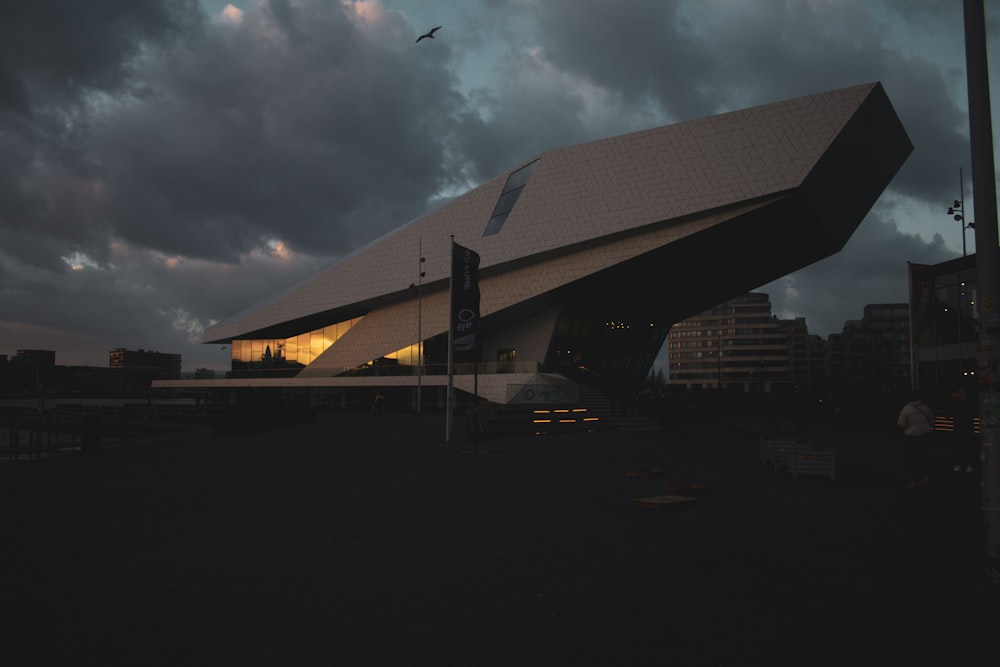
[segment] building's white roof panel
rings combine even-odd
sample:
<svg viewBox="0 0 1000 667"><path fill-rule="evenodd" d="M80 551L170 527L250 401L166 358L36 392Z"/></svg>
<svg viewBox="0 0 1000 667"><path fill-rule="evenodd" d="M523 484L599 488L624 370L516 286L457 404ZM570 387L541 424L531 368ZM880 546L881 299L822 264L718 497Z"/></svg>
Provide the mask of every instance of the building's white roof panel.
<svg viewBox="0 0 1000 667"><path fill-rule="evenodd" d="M480 253L482 270L600 240L607 237L785 192L797 188L876 86L872 83L600 140L542 153L536 168L499 234L482 236L509 173L497 177L440 208L405 225L281 295L205 331L204 341L230 340L272 326L406 290L417 279L420 246L426 259L424 284L448 279L451 239Z"/></svg>

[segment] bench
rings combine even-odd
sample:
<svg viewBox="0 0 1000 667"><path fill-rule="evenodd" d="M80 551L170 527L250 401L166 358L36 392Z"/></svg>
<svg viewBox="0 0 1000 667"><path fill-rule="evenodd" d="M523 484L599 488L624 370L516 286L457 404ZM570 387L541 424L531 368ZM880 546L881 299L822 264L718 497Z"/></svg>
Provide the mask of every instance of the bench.
<svg viewBox="0 0 1000 667"><path fill-rule="evenodd" d="M808 443L790 439L760 438L760 457L761 461L777 470L784 468L788 470L792 478L797 478L801 475L825 475L835 480L836 461L835 447L819 447Z"/></svg>
<svg viewBox="0 0 1000 667"><path fill-rule="evenodd" d="M828 476L831 480L835 479L836 469L836 450L832 447L819 448L806 445L791 452L788 467L789 472L793 480L801 475L815 475Z"/></svg>

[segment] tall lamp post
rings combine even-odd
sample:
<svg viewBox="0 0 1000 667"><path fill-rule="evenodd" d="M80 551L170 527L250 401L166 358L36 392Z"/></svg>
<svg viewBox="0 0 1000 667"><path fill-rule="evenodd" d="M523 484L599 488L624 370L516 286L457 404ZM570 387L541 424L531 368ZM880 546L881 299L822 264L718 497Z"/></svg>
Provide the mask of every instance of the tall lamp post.
<svg viewBox="0 0 1000 667"><path fill-rule="evenodd" d="M410 289L415 289L417 294L418 306L417 331L417 380L416 411L419 416L422 410L422 365L423 361L422 354L422 279L425 275L423 268L425 258L422 254L422 237L418 237L418 254L419 258L418 269L418 283L410 285Z"/></svg>
<svg viewBox="0 0 1000 667"><path fill-rule="evenodd" d="M717 384L718 389L722 390L722 358L723 354L722 341L722 328L718 329L717 350L718 377ZM720 321L717 325L722 326Z"/></svg>
<svg viewBox="0 0 1000 667"><path fill-rule="evenodd" d="M962 169L960 166L960 200L954 200L953 205L948 208L947 213L953 216L955 221L960 222L960 227L962 231L962 237L963 257L967 255L966 234L967 229L975 229L975 222L970 222L966 223L964 217L964 183Z"/></svg>
<svg viewBox="0 0 1000 667"><path fill-rule="evenodd" d="M979 326L978 360L980 385L979 405L981 425L981 461L982 512L985 536L986 568L990 581L1000 584L1000 450L1000 391L994 380L1000 360L1000 249L998 242L996 191L984 0L964 0L963 4L973 192L976 215L980 224L975 228Z"/></svg>

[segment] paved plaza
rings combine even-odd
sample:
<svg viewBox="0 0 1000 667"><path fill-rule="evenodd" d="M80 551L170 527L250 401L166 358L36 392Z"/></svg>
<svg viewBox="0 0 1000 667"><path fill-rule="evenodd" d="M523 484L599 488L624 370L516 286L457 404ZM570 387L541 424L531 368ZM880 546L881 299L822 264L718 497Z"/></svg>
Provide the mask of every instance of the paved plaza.
<svg viewBox="0 0 1000 667"><path fill-rule="evenodd" d="M836 478L792 478L761 463L755 434L711 421L690 421L674 432L615 432L501 438L472 443L458 427L446 443L442 416L321 414L316 423L270 429L250 435L217 436L205 428L103 444L99 451L0 465L3 546L0 552L0 663L8 665L679 665L932 664L970 664L992 646L1000 614L1000 593L982 574L975 482L962 474L924 493L907 493L872 466L840 462ZM696 501L660 510L638 508L633 499L664 494L665 484L699 484Z"/></svg>

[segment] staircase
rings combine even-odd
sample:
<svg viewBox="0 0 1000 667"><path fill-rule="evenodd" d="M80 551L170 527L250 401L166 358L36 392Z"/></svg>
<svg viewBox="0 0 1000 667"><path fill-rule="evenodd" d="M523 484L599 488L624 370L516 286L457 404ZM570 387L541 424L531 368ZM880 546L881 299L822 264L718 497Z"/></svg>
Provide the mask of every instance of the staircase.
<svg viewBox="0 0 1000 667"><path fill-rule="evenodd" d="M662 427L658 422L640 411L634 405L615 405L608 395L599 389L591 386L580 385L580 402L588 411L600 417L602 421L607 422L607 427L613 430L622 431L640 432L659 431Z"/></svg>
<svg viewBox="0 0 1000 667"><path fill-rule="evenodd" d="M616 406L607 394L594 387L581 385L579 399L575 404L538 406L512 405L500 407L490 418L486 426L486 435L496 437L538 434L583 433L597 431L661 431L661 425L632 406Z"/></svg>

